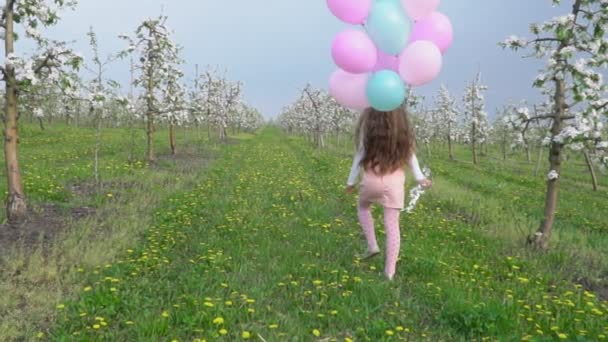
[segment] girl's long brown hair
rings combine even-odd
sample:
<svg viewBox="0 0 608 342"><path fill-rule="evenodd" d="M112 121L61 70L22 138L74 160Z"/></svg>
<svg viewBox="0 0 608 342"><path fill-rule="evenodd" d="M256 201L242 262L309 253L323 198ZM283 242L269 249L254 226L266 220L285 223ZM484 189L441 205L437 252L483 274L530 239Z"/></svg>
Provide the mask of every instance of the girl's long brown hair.
<svg viewBox="0 0 608 342"><path fill-rule="evenodd" d="M407 163L415 152L415 138L414 133L410 126L406 111L401 107L397 109L389 112L383 112L370 108L364 111L361 116L358 123L355 136L357 145L362 142L365 150L365 154L361 162L361 166L366 170L381 175L389 174L396 171Z"/></svg>

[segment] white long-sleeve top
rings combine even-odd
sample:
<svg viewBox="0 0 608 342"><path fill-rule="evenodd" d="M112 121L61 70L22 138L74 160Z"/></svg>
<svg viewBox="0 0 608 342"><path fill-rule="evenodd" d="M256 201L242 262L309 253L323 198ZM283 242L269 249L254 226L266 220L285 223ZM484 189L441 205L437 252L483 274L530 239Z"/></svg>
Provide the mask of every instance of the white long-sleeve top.
<svg viewBox="0 0 608 342"><path fill-rule="evenodd" d="M361 168L360 165L365 153L364 145L360 144L358 151L354 158L347 184L348 186L352 186L355 184ZM415 154L413 154L409 162L409 166L411 169L416 180L419 181L423 180L426 178L420 168L418 160Z"/></svg>

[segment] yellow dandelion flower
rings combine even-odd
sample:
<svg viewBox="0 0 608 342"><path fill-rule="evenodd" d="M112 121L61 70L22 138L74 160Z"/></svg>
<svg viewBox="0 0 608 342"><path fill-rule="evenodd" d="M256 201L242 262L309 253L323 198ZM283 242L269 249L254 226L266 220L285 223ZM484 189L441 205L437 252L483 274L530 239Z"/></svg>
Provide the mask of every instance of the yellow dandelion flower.
<svg viewBox="0 0 608 342"><path fill-rule="evenodd" d="M221 334L222 336L227 334L229 332L225 329L220 329L219 332L220 336Z"/></svg>
<svg viewBox="0 0 608 342"><path fill-rule="evenodd" d="M225 305L229 306L233 305L233 302L229 300L227 301L225 301Z"/></svg>
<svg viewBox="0 0 608 342"><path fill-rule="evenodd" d="M205 302L204 305L208 307L214 307L214 304L209 302Z"/></svg>
<svg viewBox="0 0 608 342"><path fill-rule="evenodd" d="M385 331L386 335L391 336L395 335L393 334L395 333L391 330L387 330Z"/></svg>
<svg viewBox="0 0 608 342"><path fill-rule="evenodd" d="M405 330L404 327L400 326L397 326L395 330L398 331L404 331Z"/></svg>
<svg viewBox="0 0 608 342"><path fill-rule="evenodd" d="M568 335L564 333L559 333L558 336L560 339L567 339L568 337Z"/></svg>
<svg viewBox="0 0 608 342"><path fill-rule="evenodd" d="M126 321L125 324L128 325L133 325L136 324L132 321Z"/></svg>
<svg viewBox="0 0 608 342"><path fill-rule="evenodd" d="M242 334L242 338L245 339L250 339L251 337L251 333L247 331L243 331Z"/></svg>
<svg viewBox="0 0 608 342"><path fill-rule="evenodd" d="M277 329L279 326L276 324L270 324L269 327L269 329Z"/></svg>
<svg viewBox="0 0 608 342"><path fill-rule="evenodd" d="M60 304L55 307L60 310L61 310L65 308L65 305L64 304Z"/></svg>
<svg viewBox="0 0 608 342"><path fill-rule="evenodd" d="M321 334L319 330L318 329L314 329L312 332L313 335L317 337L319 337Z"/></svg>
<svg viewBox="0 0 608 342"><path fill-rule="evenodd" d="M83 289L84 292L88 292L92 290L92 287L90 286L88 286Z"/></svg>
<svg viewBox="0 0 608 342"><path fill-rule="evenodd" d="M43 338L45 336L44 333L40 332L39 331L36 335L37 338Z"/></svg>
<svg viewBox="0 0 608 342"><path fill-rule="evenodd" d="M99 329L102 327L98 324L94 324L93 327L93 329Z"/></svg>
<svg viewBox="0 0 608 342"><path fill-rule="evenodd" d="M168 312L167 311L163 311L161 315L163 316L161 317L168 318L170 316Z"/></svg>
<svg viewBox="0 0 608 342"><path fill-rule="evenodd" d="M224 320L223 317L218 317L213 320L213 324L220 325L224 324Z"/></svg>

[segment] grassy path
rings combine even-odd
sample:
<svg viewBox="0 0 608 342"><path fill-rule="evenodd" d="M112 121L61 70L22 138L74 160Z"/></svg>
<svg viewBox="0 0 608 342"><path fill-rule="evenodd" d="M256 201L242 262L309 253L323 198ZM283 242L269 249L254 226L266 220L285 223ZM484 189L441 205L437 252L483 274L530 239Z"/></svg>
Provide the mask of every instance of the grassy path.
<svg viewBox="0 0 608 342"><path fill-rule="evenodd" d="M593 340L605 338L607 302L601 303L590 293L561 282L517 257L502 254L499 242L484 238L461 222L448 220L440 205L426 198L414 215L402 217L403 250L396 281L388 284L381 276L383 261L379 258L368 263L361 262L354 256L363 249L354 208L355 199L343 194L343 184L351 161L332 154L312 151L301 140L288 138L271 128L253 140L226 147L222 158L214 163L204 181L193 191L174 197L157 210L154 225L114 263L84 270L81 295L79 300L58 305L59 321L54 328L39 335L41 339L62 340L154 341L236 340L287 341L334 340L338 341L427 340L499 340L503 341L568 339Z"/></svg>

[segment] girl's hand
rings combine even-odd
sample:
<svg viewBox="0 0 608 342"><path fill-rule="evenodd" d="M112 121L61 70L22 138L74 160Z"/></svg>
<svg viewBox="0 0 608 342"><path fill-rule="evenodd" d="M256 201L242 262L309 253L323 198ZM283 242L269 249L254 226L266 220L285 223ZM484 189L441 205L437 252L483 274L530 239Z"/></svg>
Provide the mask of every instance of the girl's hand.
<svg viewBox="0 0 608 342"><path fill-rule="evenodd" d="M427 189L431 187L432 187L432 181L428 179L424 179L419 181L418 180L418 184L424 188Z"/></svg>
<svg viewBox="0 0 608 342"><path fill-rule="evenodd" d="M354 190L354 186L350 185L351 186L347 186L345 192L349 195L351 195L352 194Z"/></svg>

